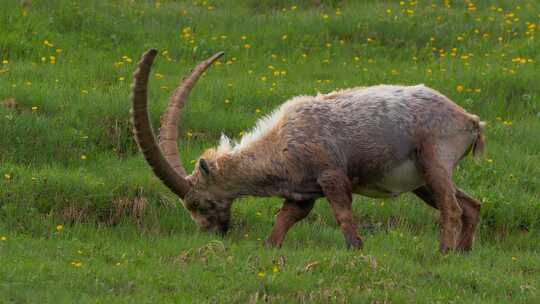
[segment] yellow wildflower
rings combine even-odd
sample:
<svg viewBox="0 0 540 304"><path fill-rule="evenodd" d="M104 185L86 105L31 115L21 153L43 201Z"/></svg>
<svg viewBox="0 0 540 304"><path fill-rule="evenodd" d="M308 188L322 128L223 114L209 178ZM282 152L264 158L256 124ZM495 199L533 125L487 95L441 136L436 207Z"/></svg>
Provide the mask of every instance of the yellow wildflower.
<svg viewBox="0 0 540 304"><path fill-rule="evenodd" d="M82 266L82 262L78 261L75 261L71 262L71 265L76 268L80 268Z"/></svg>

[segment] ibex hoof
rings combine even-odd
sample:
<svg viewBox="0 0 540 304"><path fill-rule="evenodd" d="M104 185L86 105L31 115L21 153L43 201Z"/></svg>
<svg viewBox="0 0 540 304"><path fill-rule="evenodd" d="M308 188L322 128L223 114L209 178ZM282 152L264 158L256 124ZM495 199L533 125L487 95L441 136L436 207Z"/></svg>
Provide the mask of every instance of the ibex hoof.
<svg viewBox="0 0 540 304"><path fill-rule="evenodd" d="M352 250L361 250L363 247L363 243L361 239L356 237L352 238L346 238L347 249Z"/></svg>

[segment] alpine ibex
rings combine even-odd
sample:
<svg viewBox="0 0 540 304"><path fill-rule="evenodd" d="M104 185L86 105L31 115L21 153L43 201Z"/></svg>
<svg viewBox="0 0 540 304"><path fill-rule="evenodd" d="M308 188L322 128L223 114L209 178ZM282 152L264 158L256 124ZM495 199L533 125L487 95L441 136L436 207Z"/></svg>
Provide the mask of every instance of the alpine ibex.
<svg viewBox="0 0 540 304"><path fill-rule="evenodd" d="M352 194L356 193L371 197L395 197L401 193L411 191L432 207L440 210L441 216L440 250L471 250L480 209L480 203L455 186L452 181L452 173L459 161L471 150L476 156L484 147L482 131L484 123L438 92L423 85L411 86L382 85L344 90L324 95L295 97L283 104L270 115L260 120L253 130L236 143L223 136L219 147L206 150L198 160L192 174L188 176L180 163L177 148L177 128L181 112L190 91L203 72L224 53L219 53L199 64L183 81L173 94L162 121L159 145L152 131L147 108L147 85L151 66L158 51L152 49L144 54L135 73L132 98L133 108L134 133L139 146L154 172L164 184L182 199L184 206L201 229L225 234L229 227L232 201L240 196L277 196L285 199L266 244L280 247L288 230L310 213L317 198L326 197L339 224L348 248L361 248L363 242L357 233L351 210Z"/></svg>

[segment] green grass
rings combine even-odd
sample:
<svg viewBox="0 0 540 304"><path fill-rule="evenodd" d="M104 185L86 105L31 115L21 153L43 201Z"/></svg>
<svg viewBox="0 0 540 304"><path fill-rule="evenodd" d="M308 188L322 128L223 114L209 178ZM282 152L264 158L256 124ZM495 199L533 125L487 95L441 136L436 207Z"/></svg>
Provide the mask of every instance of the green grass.
<svg viewBox="0 0 540 304"><path fill-rule="evenodd" d="M464 1L403 1L326 1L318 8L310 1L121 1L25 1L5 0L0 11L0 302L276 302L498 302L534 303L540 300L540 90L537 79L540 68L540 4L536 1L476 1L472 7ZM292 96L381 83L412 84L423 83L436 89L487 122L487 153L478 163L466 158L455 174L455 183L483 202L478 238L473 253L441 255L437 252L437 214L410 194L388 202L356 196L353 209L366 245L362 252L345 251L343 238L324 199L306 220L293 228L280 251L262 248L280 204L278 199L243 198L234 205L234 228L224 239L200 233L174 196L152 174L132 139L129 118L131 74L141 53L152 46L160 50L150 82L151 114L156 129L168 97L181 77L199 61L222 49L227 55L199 81L183 114L179 150L188 170L201 151L216 144L221 132L236 138L262 116ZM14 99L18 107L6 107L3 100Z"/></svg>

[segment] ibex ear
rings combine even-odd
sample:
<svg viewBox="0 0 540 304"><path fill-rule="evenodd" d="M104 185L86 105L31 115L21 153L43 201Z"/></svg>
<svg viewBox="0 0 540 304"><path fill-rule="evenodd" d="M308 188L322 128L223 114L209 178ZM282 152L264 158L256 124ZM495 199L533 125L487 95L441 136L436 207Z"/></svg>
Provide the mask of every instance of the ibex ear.
<svg viewBox="0 0 540 304"><path fill-rule="evenodd" d="M201 158L199 161L199 166L200 170L204 175L208 176L210 173L210 169L208 165L208 164L205 159Z"/></svg>

